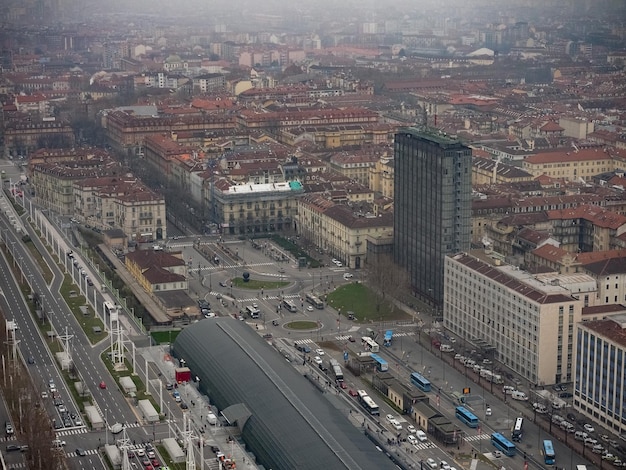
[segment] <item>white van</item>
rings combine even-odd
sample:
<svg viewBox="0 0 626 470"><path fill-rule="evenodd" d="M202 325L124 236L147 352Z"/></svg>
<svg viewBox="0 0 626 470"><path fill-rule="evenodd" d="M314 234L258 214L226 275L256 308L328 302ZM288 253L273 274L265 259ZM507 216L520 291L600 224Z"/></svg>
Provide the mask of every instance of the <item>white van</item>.
<svg viewBox="0 0 626 470"><path fill-rule="evenodd" d="M517 400L523 401L527 401L529 399L527 395L523 392L517 390L513 390L511 394L511 398Z"/></svg>
<svg viewBox="0 0 626 470"><path fill-rule="evenodd" d="M216 415L212 412L208 412L206 416L207 420L207 422L211 425L216 425L217 423L217 419Z"/></svg>
<svg viewBox="0 0 626 470"><path fill-rule="evenodd" d="M440 351L443 352L454 352L454 348L451 345L447 344L441 344L440 347Z"/></svg>

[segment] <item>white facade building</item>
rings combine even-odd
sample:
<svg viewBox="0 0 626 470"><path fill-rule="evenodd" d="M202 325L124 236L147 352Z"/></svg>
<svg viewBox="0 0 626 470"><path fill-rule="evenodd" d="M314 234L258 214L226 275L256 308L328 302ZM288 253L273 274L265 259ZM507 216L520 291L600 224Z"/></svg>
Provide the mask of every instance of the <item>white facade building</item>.
<svg viewBox="0 0 626 470"><path fill-rule="evenodd" d="M573 380L573 342L574 325L581 320L584 294L595 290L595 284L589 276L578 274L573 278L556 274L549 276L534 276L513 266L504 265L501 259L482 251L446 256L444 280L444 325L452 332L478 345L488 345L497 360L533 384L540 385L564 382Z"/></svg>

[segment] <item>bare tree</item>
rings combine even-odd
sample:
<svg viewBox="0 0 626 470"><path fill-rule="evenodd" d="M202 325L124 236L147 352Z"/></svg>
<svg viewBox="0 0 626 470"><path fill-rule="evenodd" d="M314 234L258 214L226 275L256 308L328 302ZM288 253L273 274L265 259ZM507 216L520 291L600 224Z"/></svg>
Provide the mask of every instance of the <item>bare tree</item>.
<svg viewBox="0 0 626 470"><path fill-rule="evenodd" d="M373 295L372 301L375 303L377 314L381 317L381 310L384 306L388 305L392 312L397 307L393 300L397 298L402 291L408 287L408 276L405 270L394 263L392 257L388 254L380 254L369 259L366 267L367 275L367 284Z"/></svg>

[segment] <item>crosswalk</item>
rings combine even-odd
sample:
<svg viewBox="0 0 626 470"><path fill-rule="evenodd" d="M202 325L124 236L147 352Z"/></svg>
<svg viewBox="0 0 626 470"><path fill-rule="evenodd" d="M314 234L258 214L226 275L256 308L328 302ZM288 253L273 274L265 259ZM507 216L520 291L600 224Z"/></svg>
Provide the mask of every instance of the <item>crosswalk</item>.
<svg viewBox="0 0 626 470"><path fill-rule="evenodd" d="M14 435L10 436L1 436L0 438L0 442L8 442L17 440L17 437Z"/></svg>
<svg viewBox="0 0 626 470"><path fill-rule="evenodd" d="M422 443L414 444L413 447L418 450L430 449L437 448L437 445L431 442L424 442L426 443Z"/></svg>
<svg viewBox="0 0 626 470"><path fill-rule="evenodd" d="M98 451L97 449L85 449L84 451L85 455L89 456L90 455L95 455L99 452ZM78 457L78 455L76 451L71 451L73 452L68 452L67 455L70 458Z"/></svg>
<svg viewBox="0 0 626 470"><path fill-rule="evenodd" d="M314 344L314 341L310 339L306 339L299 339L294 341L295 344L304 345L310 344Z"/></svg>
<svg viewBox="0 0 626 470"><path fill-rule="evenodd" d="M483 440L490 439L490 435L486 433L477 435L470 436L466 436L464 439L464 440L469 442Z"/></svg>
<svg viewBox="0 0 626 470"><path fill-rule="evenodd" d="M88 432L87 428L83 427L82 428L78 428L66 430L62 430L55 433L58 437L62 437L66 436L83 434Z"/></svg>
<svg viewBox="0 0 626 470"><path fill-rule="evenodd" d="M393 335L393 337L399 337L412 336L416 334L415 332L410 332L412 331L406 332L395 332L394 330Z"/></svg>
<svg viewBox="0 0 626 470"><path fill-rule="evenodd" d="M263 262L259 263L233 264L208 265L197 267L191 267L188 271L194 273L208 271L216 271L232 269L239 269L243 267L247 267L251 268L255 267L272 266L276 266L276 262ZM276 276L284 276L284 274L276 274Z"/></svg>
<svg viewBox="0 0 626 470"><path fill-rule="evenodd" d="M299 294L288 294L283 296L269 295L263 295L261 299L257 297L253 297L242 299L237 299L238 302L245 303L254 303L260 300L274 300L274 301L284 299L294 299L299 298ZM221 293L213 291L209 293L214 296L216 296Z"/></svg>
<svg viewBox="0 0 626 470"><path fill-rule="evenodd" d="M17 462L19 463L15 463L11 464L10 468L13 469L17 470L20 469L27 469L28 467L26 463L22 462Z"/></svg>
<svg viewBox="0 0 626 470"><path fill-rule="evenodd" d="M348 341L351 336L352 335L337 335L339 336L335 336L335 339L339 341Z"/></svg>

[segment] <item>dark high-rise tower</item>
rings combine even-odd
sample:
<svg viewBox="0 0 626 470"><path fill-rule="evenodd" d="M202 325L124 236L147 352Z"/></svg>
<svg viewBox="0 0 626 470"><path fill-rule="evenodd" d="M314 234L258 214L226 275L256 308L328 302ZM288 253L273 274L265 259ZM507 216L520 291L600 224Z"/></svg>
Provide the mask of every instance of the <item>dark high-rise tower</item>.
<svg viewBox="0 0 626 470"><path fill-rule="evenodd" d="M394 186L394 260L406 269L415 295L437 307L443 304L443 287L444 257L448 254L469 249L471 230L471 179L472 163L471 150L459 141L436 131L409 128L401 130L395 137Z"/></svg>

